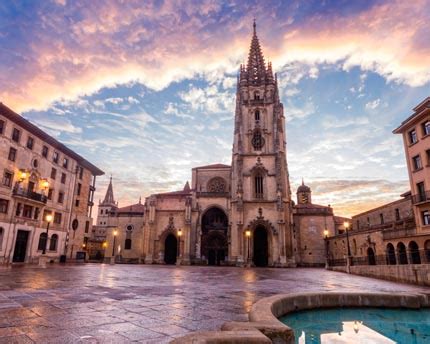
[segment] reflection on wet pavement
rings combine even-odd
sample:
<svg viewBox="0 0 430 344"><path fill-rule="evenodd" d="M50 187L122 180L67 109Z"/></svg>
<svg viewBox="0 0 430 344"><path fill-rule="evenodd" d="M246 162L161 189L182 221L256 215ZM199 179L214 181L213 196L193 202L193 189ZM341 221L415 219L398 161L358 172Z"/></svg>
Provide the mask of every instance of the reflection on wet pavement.
<svg viewBox="0 0 430 344"><path fill-rule="evenodd" d="M317 291L429 291L424 288L316 269L252 269L217 267L183 267L132 265L106 265L89 264L77 266L51 266L45 269L33 267L0 267L0 343L128 343L133 341L145 343L164 343L192 331L218 329L226 321L246 321L248 311L258 299L278 293Z"/></svg>

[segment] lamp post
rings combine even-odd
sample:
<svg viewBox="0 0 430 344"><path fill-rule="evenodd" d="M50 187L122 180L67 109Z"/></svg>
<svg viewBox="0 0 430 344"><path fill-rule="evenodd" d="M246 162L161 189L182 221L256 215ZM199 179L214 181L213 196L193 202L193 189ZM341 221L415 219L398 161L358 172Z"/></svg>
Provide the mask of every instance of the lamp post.
<svg viewBox="0 0 430 344"><path fill-rule="evenodd" d="M49 229L50 223L51 223L53 218L51 214L47 214L45 217L45 221L47 222L46 236L46 240L43 248L42 253L44 256L46 253L46 248L48 243L48 239Z"/></svg>
<svg viewBox="0 0 430 344"><path fill-rule="evenodd" d="M180 246L182 233L182 229L178 229L177 233L178 237L178 251L177 255L178 257L177 261L177 265L180 265L180 256L181 258Z"/></svg>
<svg viewBox="0 0 430 344"><path fill-rule="evenodd" d="M250 242L251 232L248 228L245 232L245 235L247 239L247 265L250 265Z"/></svg>
<svg viewBox="0 0 430 344"><path fill-rule="evenodd" d="M113 244L112 253L112 257L116 256L115 255L115 249L116 241L116 237L118 233L117 234L117 230L114 230L113 233Z"/></svg>
<svg viewBox="0 0 430 344"><path fill-rule="evenodd" d="M346 232L347 244L347 273L350 273L351 259L351 254L349 238L349 227L350 225L348 221L345 221L344 223L344 227Z"/></svg>
<svg viewBox="0 0 430 344"><path fill-rule="evenodd" d="M325 250L325 257L326 259L325 266L326 264L325 268L327 269L329 265L329 251L328 244L329 244L328 240L328 236L329 232L327 228L325 228L324 231Z"/></svg>

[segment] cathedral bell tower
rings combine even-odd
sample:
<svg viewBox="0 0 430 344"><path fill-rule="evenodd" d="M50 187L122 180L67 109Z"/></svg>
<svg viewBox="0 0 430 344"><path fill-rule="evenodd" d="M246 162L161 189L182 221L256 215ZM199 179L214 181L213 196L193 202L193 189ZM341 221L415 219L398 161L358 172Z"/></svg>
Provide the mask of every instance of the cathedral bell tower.
<svg viewBox="0 0 430 344"><path fill-rule="evenodd" d="M232 240L231 257L237 256L237 261L259 266L285 266L293 263L291 232L292 215L291 208L291 196L286 156L285 119L283 112L283 106L280 101L276 75L273 75L271 62L266 65L257 35L255 22L254 21L252 39L247 64L240 66L237 87L232 164ZM237 234L237 246L233 243ZM245 236L248 231L248 240Z"/></svg>

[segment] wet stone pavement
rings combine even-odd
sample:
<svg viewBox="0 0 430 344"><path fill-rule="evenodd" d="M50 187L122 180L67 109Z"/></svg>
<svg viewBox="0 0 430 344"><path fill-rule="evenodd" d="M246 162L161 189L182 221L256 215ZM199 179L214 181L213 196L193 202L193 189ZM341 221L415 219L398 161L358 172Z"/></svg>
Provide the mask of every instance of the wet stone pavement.
<svg viewBox="0 0 430 344"><path fill-rule="evenodd" d="M193 331L218 329L226 321L246 321L251 305L261 298L279 293L315 291L380 291L384 292L399 291L406 292L429 291L429 289L318 269L252 269L221 267L187 267L132 265L108 265L88 264L75 266L50 266L46 268L30 267L0 267L0 343L127 343L131 342L148 343L166 343L175 338Z"/></svg>

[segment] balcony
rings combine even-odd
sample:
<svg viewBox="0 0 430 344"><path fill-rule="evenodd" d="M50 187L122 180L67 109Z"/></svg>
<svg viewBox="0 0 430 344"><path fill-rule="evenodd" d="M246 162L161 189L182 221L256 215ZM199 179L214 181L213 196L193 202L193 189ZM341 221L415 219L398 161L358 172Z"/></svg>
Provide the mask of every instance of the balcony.
<svg viewBox="0 0 430 344"><path fill-rule="evenodd" d="M417 204L426 202L430 202L430 191L426 191L420 194L412 195L412 202L414 205Z"/></svg>
<svg viewBox="0 0 430 344"><path fill-rule="evenodd" d="M383 239L384 240L398 239L401 238L408 237L416 235L416 226L415 222L413 218L409 218L402 221L397 221L397 222L393 224L392 228L388 229L382 231Z"/></svg>
<svg viewBox="0 0 430 344"><path fill-rule="evenodd" d="M38 193L32 191L17 187L16 186L13 190L13 196L19 197L38 202L45 204L47 203L47 196L46 196L42 194Z"/></svg>

